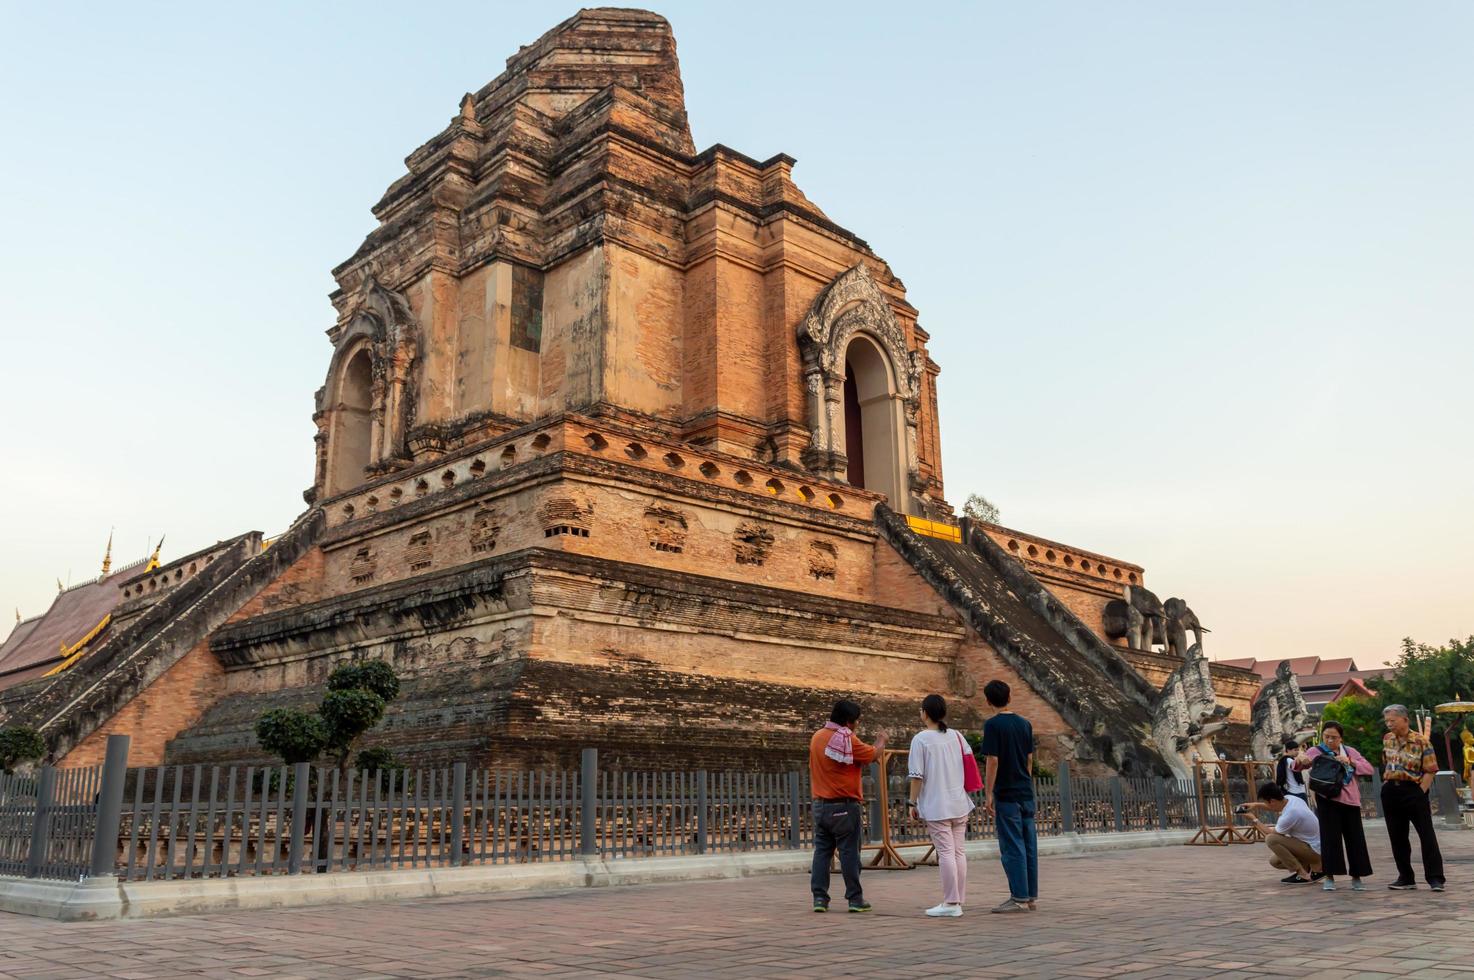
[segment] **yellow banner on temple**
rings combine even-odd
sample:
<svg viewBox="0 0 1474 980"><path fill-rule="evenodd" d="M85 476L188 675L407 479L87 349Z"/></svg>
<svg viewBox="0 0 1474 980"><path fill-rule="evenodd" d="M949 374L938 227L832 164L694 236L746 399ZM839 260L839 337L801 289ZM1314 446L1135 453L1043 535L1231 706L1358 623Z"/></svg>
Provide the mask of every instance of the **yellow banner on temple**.
<svg viewBox="0 0 1474 980"><path fill-rule="evenodd" d="M961 532L959 527L908 515L906 519L911 529L921 535L957 543L961 543Z"/></svg>

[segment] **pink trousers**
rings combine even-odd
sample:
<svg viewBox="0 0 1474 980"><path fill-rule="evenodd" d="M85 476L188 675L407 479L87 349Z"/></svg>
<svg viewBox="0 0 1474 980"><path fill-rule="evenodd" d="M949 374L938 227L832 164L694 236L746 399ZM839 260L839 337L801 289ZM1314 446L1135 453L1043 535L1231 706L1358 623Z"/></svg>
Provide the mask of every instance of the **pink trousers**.
<svg viewBox="0 0 1474 980"><path fill-rule="evenodd" d="M945 820L927 820L926 825L937 855L943 890L943 902L962 905L965 899L967 869L964 848L967 823L967 816Z"/></svg>

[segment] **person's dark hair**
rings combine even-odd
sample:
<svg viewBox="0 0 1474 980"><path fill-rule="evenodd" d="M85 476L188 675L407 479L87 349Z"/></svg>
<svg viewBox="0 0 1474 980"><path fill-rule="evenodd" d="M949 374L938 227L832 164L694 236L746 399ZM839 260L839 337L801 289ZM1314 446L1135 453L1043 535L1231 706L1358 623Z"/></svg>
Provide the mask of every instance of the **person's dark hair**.
<svg viewBox="0 0 1474 980"><path fill-rule="evenodd" d="M1288 752L1292 752L1297 750L1300 747L1298 742L1292 738L1286 738L1283 743L1283 749Z"/></svg>
<svg viewBox="0 0 1474 980"><path fill-rule="evenodd" d="M1258 799L1265 802L1280 801L1286 800L1286 795L1284 791L1280 786L1273 782L1264 782L1258 787L1257 794Z"/></svg>
<svg viewBox="0 0 1474 980"><path fill-rule="evenodd" d="M1343 740L1345 736L1343 727L1339 722L1333 721L1327 721L1322 726L1322 735L1327 730L1333 728L1342 736Z"/></svg>
<svg viewBox="0 0 1474 980"><path fill-rule="evenodd" d="M835 703L830 715L830 721L845 727L851 727L861 714L861 706L855 702L844 698Z"/></svg>
<svg viewBox="0 0 1474 980"><path fill-rule="evenodd" d="M936 723L941 731L947 731L947 726L944 719L947 711L947 706L944 698L938 694L930 694L924 698L921 704L921 709L929 719Z"/></svg>
<svg viewBox="0 0 1474 980"><path fill-rule="evenodd" d="M985 685L983 691L985 698L990 705L996 708L1002 708L1009 703L1011 691L1008 684L1000 680L992 680Z"/></svg>

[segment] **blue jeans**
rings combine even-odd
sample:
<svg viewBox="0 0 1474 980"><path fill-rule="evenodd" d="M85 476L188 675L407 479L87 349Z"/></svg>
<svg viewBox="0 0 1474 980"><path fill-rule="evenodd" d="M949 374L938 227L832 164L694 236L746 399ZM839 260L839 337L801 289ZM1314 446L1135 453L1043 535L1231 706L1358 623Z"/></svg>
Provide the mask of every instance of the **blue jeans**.
<svg viewBox="0 0 1474 980"><path fill-rule="evenodd" d="M1023 802L1000 801L995 804L997 834L1001 859L1009 885L1011 897L1019 901L1038 899L1038 871L1035 805L1032 800Z"/></svg>
<svg viewBox="0 0 1474 980"><path fill-rule="evenodd" d="M864 904L864 900L860 880L861 805L857 802L829 803L815 801L813 808L815 849L811 872L811 888L815 904L830 905L829 890L831 857L837 850L845 888L845 897L851 906Z"/></svg>

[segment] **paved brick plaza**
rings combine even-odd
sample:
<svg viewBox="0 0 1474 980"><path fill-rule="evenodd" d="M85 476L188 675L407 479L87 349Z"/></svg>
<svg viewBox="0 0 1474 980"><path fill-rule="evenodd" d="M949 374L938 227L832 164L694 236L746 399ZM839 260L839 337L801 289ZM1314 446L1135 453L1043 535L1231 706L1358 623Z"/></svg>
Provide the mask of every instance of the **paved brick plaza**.
<svg viewBox="0 0 1474 980"><path fill-rule="evenodd" d="M1362 894L1280 886L1258 847L1210 848L1172 847L1043 860L1046 907L1035 915L991 916L981 911L1002 893L997 862L973 862L970 885L977 913L958 920L926 920L917 912L936 900L936 870L867 874L867 893L878 909L869 916L809 913L804 879L797 876L603 890L517 898L453 899L69 926L0 913L0 978L357 977L625 976L648 977L855 976L911 978L1009 976L1154 977L1294 975L1299 977L1474 976L1474 833L1444 834L1450 892L1389 893L1391 860L1381 831L1373 833L1376 890ZM1286 960L1283 949L1323 949L1336 944L1336 953Z"/></svg>

